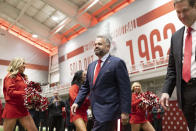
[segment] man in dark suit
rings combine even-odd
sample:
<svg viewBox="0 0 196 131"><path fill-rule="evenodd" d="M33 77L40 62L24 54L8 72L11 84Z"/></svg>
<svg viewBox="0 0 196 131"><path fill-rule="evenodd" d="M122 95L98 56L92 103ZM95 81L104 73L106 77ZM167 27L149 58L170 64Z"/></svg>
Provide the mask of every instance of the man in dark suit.
<svg viewBox="0 0 196 131"><path fill-rule="evenodd" d="M176 10L178 18L185 26L180 29L172 35L170 51L169 60L166 78L162 92L161 101L162 106L163 106L166 110L169 105L169 97L171 96L175 86L176 86L177 92L177 97L179 106L182 110L185 117L186 118L189 129L189 131L196 131L196 120L195 122L196 116L196 59L195 61L196 53L196 0L174 0L174 6Z"/></svg>
<svg viewBox="0 0 196 131"><path fill-rule="evenodd" d="M89 64L85 84L80 88L79 93L74 103L71 108L71 110L73 113L77 111L76 110L82 103L90 91L90 99L93 115L95 117L93 131L113 131L117 123L117 119L121 117L122 124L128 123L131 103L131 99L130 82L127 70L124 61L119 58L109 55L110 45L110 41L107 37L103 36L99 36L96 38L94 51L96 56L100 59Z"/></svg>
<svg viewBox="0 0 196 131"><path fill-rule="evenodd" d="M56 91L55 90L54 95L50 102L48 106L49 110L49 131L53 131L55 126L56 130L57 131L63 131L64 129L64 123L62 113L62 108L65 107L65 104L61 99L58 92Z"/></svg>

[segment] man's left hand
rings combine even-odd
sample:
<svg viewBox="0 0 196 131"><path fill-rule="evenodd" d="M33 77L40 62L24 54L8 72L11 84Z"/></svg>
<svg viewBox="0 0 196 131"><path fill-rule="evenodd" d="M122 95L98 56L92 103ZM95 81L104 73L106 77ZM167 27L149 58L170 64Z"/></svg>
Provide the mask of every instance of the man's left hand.
<svg viewBox="0 0 196 131"><path fill-rule="evenodd" d="M121 113L121 121L123 125L125 125L129 123L129 114L125 113Z"/></svg>

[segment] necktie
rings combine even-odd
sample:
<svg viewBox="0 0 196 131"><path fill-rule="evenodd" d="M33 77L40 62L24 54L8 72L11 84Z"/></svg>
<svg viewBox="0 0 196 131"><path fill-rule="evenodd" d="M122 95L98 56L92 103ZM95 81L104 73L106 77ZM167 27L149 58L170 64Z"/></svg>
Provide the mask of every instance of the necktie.
<svg viewBox="0 0 196 131"><path fill-rule="evenodd" d="M192 47L192 36L191 34L192 28L189 27L187 30L187 35L185 41L184 57L184 61L183 66L182 76L185 82L188 82L191 78L191 63Z"/></svg>
<svg viewBox="0 0 196 131"><path fill-rule="evenodd" d="M93 85L94 84L99 73L101 66L101 62L103 61L99 60L98 61L94 75L93 81Z"/></svg>

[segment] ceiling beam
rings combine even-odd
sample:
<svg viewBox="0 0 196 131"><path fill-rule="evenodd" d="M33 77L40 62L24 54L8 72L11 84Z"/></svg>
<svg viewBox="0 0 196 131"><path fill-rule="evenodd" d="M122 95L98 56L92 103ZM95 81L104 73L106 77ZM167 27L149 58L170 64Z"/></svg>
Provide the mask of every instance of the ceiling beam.
<svg viewBox="0 0 196 131"><path fill-rule="evenodd" d="M118 1L119 0L112 0L110 1L102 7L96 11L92 14L94 16L98 15L98 14L107 9L112 5Z"/></svg>
<svg viewBox="0 0 196 131"><path fill-rule="evenodd" d="M88 1L81 7L80 8L78 12L81 12L85 10L89 5L93 3L94 0L90 0Z"/></svg>
<svg viewBox="0 0 196 131"><path fill-rule="evenodd" d="M18 21L18 20L22 19L21 18L27 10L31 5L32 4L32 0L28 0L26 4L20 12L18 16L13 23L10 23L12 24L8 27L8 31L11 27L12 29L12 26L16 24Z"/></svg>

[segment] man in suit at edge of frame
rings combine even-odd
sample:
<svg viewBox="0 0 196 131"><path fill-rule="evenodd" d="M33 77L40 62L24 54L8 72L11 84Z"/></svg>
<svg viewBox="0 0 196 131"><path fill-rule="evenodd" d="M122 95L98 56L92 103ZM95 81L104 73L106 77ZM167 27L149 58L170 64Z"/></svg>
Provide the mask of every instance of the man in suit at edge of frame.
<svg viewBox="0 0 196 131"><path fill-rule="evenodd" d="M90 93L90 100L93 114L94 118L94 124L93 131L111 131L115 130L115 127L117 123L117 119L121 117L122 124L127 124L129 121L129 116L131 109L131 97L130 82L127 69L124 61L119 58L109 55L110 45L110 40L105 36L97 36L95 42L95 46L94 50L95 54L100 59L89 64L87 72L86 81L84 85L80 88L79 93L74 103L71 108L71 111L74 113L84 100L86 96Z"/></svg>
<svg viewBox="0 0 196 131"><path fill-rule="evenodd" d="M167 73L165 82L163 87L161 99L161 103L165 110L166 109L167 109L169 105L169 97L171 96L175 86L176 86L177 92L177 97L179 108L181 108L186 119L189 129L189 131L196 131L196 59L195 61L196 55L196 0L174 0L174 6L177 13L177 15L179 19L185 26L180 29L173 34L171 39L171 43L169 59Z"/></svg>

